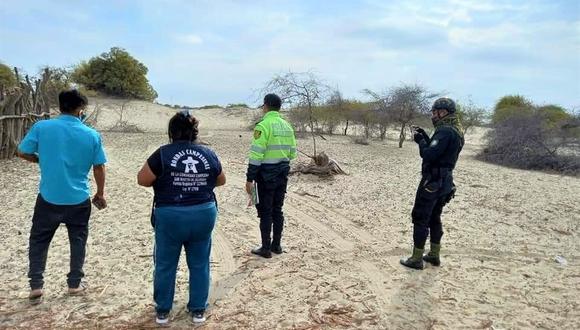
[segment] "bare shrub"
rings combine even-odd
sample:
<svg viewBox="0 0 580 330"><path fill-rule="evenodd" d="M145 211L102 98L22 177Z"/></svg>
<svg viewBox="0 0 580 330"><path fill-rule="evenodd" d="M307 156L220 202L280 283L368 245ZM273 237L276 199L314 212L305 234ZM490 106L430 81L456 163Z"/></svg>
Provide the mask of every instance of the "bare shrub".
<svg viewBox="0 0 580 330"><path fill-rule="evenodd" d="M393 123L399 127L399 147L401 149L406 138L407 128L414 120L424 114L429 112L431 100L439 96L439 94L429 92L425 87L418 85L403 84L383 93L377 93L367 89L362 91L373 98L375 105L375 113L381 117L375 117L374 121L379 123L379 129L382 140L386 134L388 124Z"/></svg>
<svg viewBox="0 0 580 330"><path fill-rule="evenodd" d="M310 116L306 108L293 108L287 112L287 117L293 126L296 132L307 132L309 126L310 120Z"/></svg>
<svg viewBox="0 0 580 330"><path fill-rule="evenodd" d="M547 125L545 120L540 114L527 112L517 116L512 116L500 122L496 123L494 129L487 133L487 146L479 156L482 159L495 163L524 169L543 170L551 170L567 174L580 175L580 155L578 129L580 125L578 119L570 119L562 122L557 125Z"/></svg>
<svg viewBox="0 0 580 330"><path fill-rule="evenodd" d="M262 119L264 114L261 111L257 110L255 111L253 111L248 124L247 129L251 131L253 131L256 126Z"/></svg>
<svg viewBox="0 0 580 330"><path fill-rule="evenodd" d="M464 134L467 134L471 128L483 125L487 118L487 113L485 109L474 104L474 102L470 99L467 103L459 105L458 114L461 123L462 123Z"/></svg>
<svg viewBox="0 0 580 330"><path fill-rule="evenodd" d="M369 142L367 138L363 136L357 136L359 137L354 137L352 140L354 144L365 145L369 145Z"/></svg>
<svg viewBox="0 0 580 330"><path fill-rule="evenodd" d="M96 102L95 104L94 102L93 110L89 113L87 115L84 119L84 123L89 126L94 128L97 126L99 117L102 110L103 104Z"/></svg>
<svg viewBox="0 0 580 330"><path fill-rule="evenodd" d="M124 122L117 122L114 126L110 127L107 131L111 132L130 133L144 133L144 130L143 130L136 125L123 121Z"/></svg>
<svg viewBox="0 0 580 330"><path fill-rule="evenodd" d="M126 120L124 118L126 114L130 104L131 100L127 99L121 102L119 107L114 110L118 116L117 122L113 126L108 129L109 132L134 133L143 133L144 131L135 124L131 124Z"/></svg>

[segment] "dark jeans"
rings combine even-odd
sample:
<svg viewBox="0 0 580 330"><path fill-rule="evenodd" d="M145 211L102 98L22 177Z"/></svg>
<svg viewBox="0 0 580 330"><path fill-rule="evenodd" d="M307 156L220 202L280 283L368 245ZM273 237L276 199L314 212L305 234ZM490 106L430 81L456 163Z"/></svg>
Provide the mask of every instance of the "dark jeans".
<svg viewBox="0 0 580 330"><path fill-rule="evenodd" d="M414 246L423 250L427 239L430 233L430 242L436 244L440 244L443 233L441 218L443 208L450 200L453 196L454 190L440 188L435 191L430 191L423 186L423 179L417 190L414 207L412 211L413 229L413 234ZM446 186L451 187L452 183Z"/></svg>
<svg viewBox="0 0 580 330"><path fill-rule="evenodd" d="M81 280L84 276L83 269L86 251L86 243L88 235L88 223L91 211L91 204L89 199L77 205L55 205L47 202L39 194L37 198L33 216L29 242L29 269L28 276L30 279L30 286L32 290L41 289L44 283L43 276L46 265L48 250L52 239L61 222L66 225L68 232L70 247L70 271L67 276L68 278L67 283L69 288L77 288L80 284Z"/></svg>
<svg viewBox="0 0 580 330"><path fill-rule="evenodd" d="M273 246L280 246L284 222L284 218L282 210L288 181L288 170L284 170L275 177L265 180L259 175L257 181L259 202L256 206L260 223L260 227L262 243L263 248L269 249Z"/></svg>

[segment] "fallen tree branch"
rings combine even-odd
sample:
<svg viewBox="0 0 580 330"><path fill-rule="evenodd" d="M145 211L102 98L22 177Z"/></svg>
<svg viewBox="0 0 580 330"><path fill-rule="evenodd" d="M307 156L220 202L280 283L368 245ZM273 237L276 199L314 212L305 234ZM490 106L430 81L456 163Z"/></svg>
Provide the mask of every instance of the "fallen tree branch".
<svg viewBox="0 0 580 330"><path fill-rule="evenodd" d="M307 164L301 163L296 164L293 169L290 170L290 174L299 173L308 174L312 174L320 176L329 176L337 174L348 174L343 171L339 164L334 160L330 158L323 152L321 152L315 157L310 157L311 161Z"/></svg>

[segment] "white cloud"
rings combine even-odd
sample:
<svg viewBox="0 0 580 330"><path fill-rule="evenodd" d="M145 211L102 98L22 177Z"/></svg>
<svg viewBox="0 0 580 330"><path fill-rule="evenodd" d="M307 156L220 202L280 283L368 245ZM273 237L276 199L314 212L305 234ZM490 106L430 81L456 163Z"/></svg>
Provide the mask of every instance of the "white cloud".
<svg viewBox="0 0 580 330"><path fill-rule="evenodd" d="M203 43L203 39L199 36L195 34L187 34L183 35L177 35L175 36L175 40L181 43L183 43L193 45L197 45Z"/></svg>
<svg viewBox="0 0 580 330"><path fill-rule="evenodd" d="M450 28L448 33L449 41L452 45L457 47L472 46L500 46L509 44L511 45L518 44L521 39L524 35L524 30L520 27L510 23L489 27L452 28Z"/></svg>

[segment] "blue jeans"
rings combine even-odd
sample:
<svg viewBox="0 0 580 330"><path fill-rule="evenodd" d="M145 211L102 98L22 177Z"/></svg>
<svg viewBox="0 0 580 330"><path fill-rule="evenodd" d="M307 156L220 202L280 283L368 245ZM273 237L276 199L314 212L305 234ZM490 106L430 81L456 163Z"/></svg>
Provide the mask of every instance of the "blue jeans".
<svg viewBox="0 0 580 330"><path fill-rule="evenodd" d="M157 312L169 312L172 308L175 290L176 272L182 246L185 246L187 264L189 269L189 297L188 310L206 310L210 283L210 266L211 234L214 227L217 215L217 210L214 202L197 205L189 206L177 206L159 207L154 210L155 222L155 245L154 260L155 264L154 279L154 297Z"/></svg>

